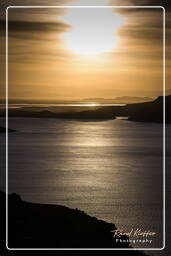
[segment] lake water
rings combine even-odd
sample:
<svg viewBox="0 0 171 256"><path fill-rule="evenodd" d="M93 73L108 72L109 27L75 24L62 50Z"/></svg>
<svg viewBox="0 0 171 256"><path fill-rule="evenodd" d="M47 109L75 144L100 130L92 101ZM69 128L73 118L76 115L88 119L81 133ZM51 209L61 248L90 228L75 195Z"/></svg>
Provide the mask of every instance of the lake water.
<svg viewBox="0 0 171 256"><path fill-rule="evenodd" d="M140 243L133 244L134 247L162 247L162 219L163 174L162 143L162 124L132 122L125 120L114 120L97 122L87 121L80 121L53 119L27 118L11 118L9 121L9 127L17 130L17 132L9 134L9 192L14 192L20 194L24 200L41 203L55 204L59 204L74 208L78 208L93 216L115 224L120 229L127 231L139 229L152 231L156 233L151 244L147 243L144 244ZM1 157L0 167L4 167L4 159ZM1 188L4 189L4 185L2 181L2 171L1 173ZM2 137L2 142L5 146L5 133ZM1 147L1 154L4 154L3 147ZM168 124L168 130L171 131L171 126ZM169 136L170 143L168 147L171 145L171 141Z"/></svg>

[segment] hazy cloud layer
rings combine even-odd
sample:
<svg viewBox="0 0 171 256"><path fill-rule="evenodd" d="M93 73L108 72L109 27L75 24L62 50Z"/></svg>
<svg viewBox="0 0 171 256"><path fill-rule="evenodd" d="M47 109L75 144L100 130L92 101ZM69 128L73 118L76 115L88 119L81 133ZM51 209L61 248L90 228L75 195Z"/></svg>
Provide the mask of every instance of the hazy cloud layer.
<svg viewBox="0 0 171 256"><path fill-rule="evenodd" d="M72 89L77 93L79 86L79 79L83 84L80 90L85 90L88 83L90 88L92 82L98 82L105 92L110 89L109 87L113 88L113 81L117 81L118 87L126 89L122 84L128 84L128 91L137 93L145 86L144 90L148 93L154 88L160 88L162 84L162 35L163 31L162 26L162 9L157 10L144 8L141 9L135 8L118 9L114 11L121 13L126 21L118 31L118 35L121 39L122 46L115 51L107 53L113 62L106 69L106 63L103 71L99 67L98 79L97 72L85 73L86 67L79 70L80 66L80 62L72 59L64 48L60 50L58 36L62 33L70 30L70 25L60 21L60 17L68 10L64 9L54 8L37 9L31 8L29 9L9 9L9 34L10 38L9 42L10 80L15 91L27 87L22 86L18 87L18 85L28 84L27 88L29 89L31 94L35 90L39 90L36 84L42 84L46 93L46 84L51 91L53 95L55 90L63 92L62 80L67 80L64 84L65 91L71 84L71 89L67 89L70 94ZM108 4L113 5L137 5L164 6L166 9L166 25L167 29L166 33L168 48L170 47L171 35L171 0L164 1L154 0L105 0L33 0L1 0L0 5L1 18L4 22L0 22L0 34L2 37L5 46L5 11L6 7L12 5L22 5L26 6L37 5L102 5ZM5 62L2 58L5 51L1 44L0 48L2 53L1 60ZM170 62L171 56L167 55L168 60L167 64ZM107 87L103 88L105 82ZM113 93L113 89L111 89L111 94ZM94 75L93 79L90 74ZM111 83L110 87L107 83ZM96 87L95 90L100 87Z"/></svg>
<svg viewBox="0 0 171 256"><path fill-rule="evenodd" d="M8 27L9 33L12 32L49 32L60 32L67 31L70 27L69 25L62 22L38 22L16 21L8 21ZM5 23L4 21L0 23L0 30L5 32Z"/></svg>
<svg viewBox="0 0 171 256"><path fill-rule="evenodd" d="M108 2L110 3L108 4L112 5L129 6L161 6L165 7L168 11L171 11L171 4L168 0L164 1L160 0L143 0L139 1L135 0L121 0L123 1L117 0L112 0Z"/></svg>

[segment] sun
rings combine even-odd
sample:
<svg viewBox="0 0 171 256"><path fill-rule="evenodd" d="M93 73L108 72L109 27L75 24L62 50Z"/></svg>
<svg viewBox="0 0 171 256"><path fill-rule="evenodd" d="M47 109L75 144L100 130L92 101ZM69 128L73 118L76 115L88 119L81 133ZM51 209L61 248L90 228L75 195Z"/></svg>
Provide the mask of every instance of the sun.
<svg viewBox="0 0 171 256"><path fill-rule="evenodd" d="M81 55L98 55L105 52L109 52L116 48L119 40L117 34L118 29L123 23L122 17L118 14L114 13L112 8L88 8L71 8L68 13L69 14L62 19L68 23L71 27L70 31L62 35L65 41L66 48L76 54Z"/></svg>

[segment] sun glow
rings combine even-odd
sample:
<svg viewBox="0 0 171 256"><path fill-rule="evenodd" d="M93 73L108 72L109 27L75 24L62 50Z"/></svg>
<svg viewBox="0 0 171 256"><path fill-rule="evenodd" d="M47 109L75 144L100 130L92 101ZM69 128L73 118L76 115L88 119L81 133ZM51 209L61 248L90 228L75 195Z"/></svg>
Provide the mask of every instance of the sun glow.
<svg viewBox="0 0 171 256"><path fill-rule="evenodd" d="M65 39L67 49L71 50L73 53L81 55L98 55L105 52L109 52L116 48L118 44L118 40L117 31L119 27L124 23L121 15L114 13L112 8L70 8L68 15L63 18L65 22L72 26L69 32L63 34L63 38Z"/></svg>

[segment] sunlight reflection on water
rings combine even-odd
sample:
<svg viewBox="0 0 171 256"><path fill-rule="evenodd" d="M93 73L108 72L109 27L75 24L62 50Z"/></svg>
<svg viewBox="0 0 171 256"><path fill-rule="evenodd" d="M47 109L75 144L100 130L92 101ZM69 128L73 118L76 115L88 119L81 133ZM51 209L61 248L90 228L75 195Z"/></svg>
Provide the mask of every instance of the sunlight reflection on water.
<svg viewBox="0 0 171 256"><path fill-rule="evenodd" d="M15 129L19 132L9 134L9 188L10 192L15 192L21 195L23 199L34 202L59 204L74 208L78 208L85 211L89 214L116 224L117 227L129 230L132 228L141 228L156 231L158 235L153 244L154 247L161 246L162 238L162 125L158 124L147 124L132 122L125 120L117 120L98 122L87 122L49 119L13 118L9 121L9 127Z"/></svg>

